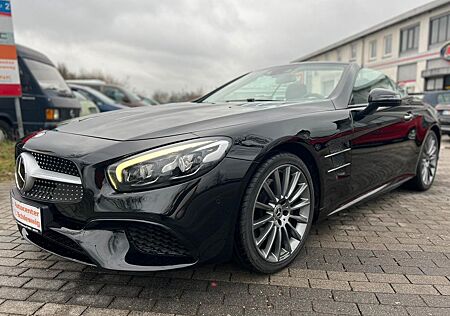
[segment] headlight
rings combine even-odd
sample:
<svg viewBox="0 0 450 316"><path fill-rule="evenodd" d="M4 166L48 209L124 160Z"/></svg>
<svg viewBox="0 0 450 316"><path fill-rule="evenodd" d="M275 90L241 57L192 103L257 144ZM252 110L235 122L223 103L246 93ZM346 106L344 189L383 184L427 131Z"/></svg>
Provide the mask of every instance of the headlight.
<svg viewBox="0 0 450 316"><path fill-rule="evenodd" d="M192 177L198 176L210 170L220 162L224 157L231 145L231 140L227 138L203 138L190 141L182 142L141 153L118 162L108 167L107 172L110 182L115 190L124 192L144 190L154 187L158 187L175 183L182 180L187 180Z"/></svg>

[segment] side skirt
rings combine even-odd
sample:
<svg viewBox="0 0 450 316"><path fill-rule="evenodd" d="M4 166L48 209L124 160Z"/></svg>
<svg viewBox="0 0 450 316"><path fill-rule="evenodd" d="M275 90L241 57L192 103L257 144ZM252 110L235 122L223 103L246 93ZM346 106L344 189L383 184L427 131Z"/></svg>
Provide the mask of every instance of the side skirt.
<svg viewBox="0 0 450 316"><path fill-rule="evenodd" d="M368 200L375 197L376 196L385 192L393 190L414 177L415 176L409 176L407 177L402 179L398 181L386 183L360 196L341 206L328 214L328 216L330 216L341 211L350 207L360 202Z"/></svg>

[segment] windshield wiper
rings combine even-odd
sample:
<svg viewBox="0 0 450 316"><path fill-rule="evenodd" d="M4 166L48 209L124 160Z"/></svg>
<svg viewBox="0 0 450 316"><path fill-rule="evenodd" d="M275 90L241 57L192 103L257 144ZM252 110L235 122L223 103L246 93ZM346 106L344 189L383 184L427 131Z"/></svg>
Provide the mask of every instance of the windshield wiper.
<svg viewBox="0 0 450 316"><path fill-rule="evenodd" d="M231 100L227 100L224 102L264 102L275 101L277 100L267 99L259 99L253 98L250 98L246 99Z"/></svg>

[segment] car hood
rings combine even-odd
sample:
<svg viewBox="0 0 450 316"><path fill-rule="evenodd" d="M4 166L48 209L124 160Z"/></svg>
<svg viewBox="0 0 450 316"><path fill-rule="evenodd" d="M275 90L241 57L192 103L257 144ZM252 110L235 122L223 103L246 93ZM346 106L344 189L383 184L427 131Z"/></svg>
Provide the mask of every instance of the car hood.
<svg viewBox="0 0 450 316"><path fill-rule="evenodd" d="M257 123L267 120L276 120L284 117L291 118L295 115L302 115L313 112L335 110L330 100L321 102L293 103L267 102L261 103L255 102L239 104L234 103L218 104L192 103L181 103L161 105L153 107L148 106L125 110L109 112L76 119L59 126L56 130L60 132L120 141L131 140L140 140L172 136L198 132L213 129L252 123Z"/></svg>

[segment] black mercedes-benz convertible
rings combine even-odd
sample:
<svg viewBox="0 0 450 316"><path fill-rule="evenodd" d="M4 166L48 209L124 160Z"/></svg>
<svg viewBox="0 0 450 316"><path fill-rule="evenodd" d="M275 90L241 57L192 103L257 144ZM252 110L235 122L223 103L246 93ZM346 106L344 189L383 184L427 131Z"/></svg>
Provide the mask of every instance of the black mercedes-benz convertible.
<svg viewBox="0 0 450 316"><path fill-rule="evenodd" d="M30 242L52 253L87 264L115 270L146 271L180 268L202 263L225 261L233 257L248 268L265 273L273 273L285 267L294 260L304 245L313 222L320 217L330 215L403 184L420 191L430 189L436 173L441 134L436 111L419 100L403 95L394 82L380 72L360 67L355 64L310 62L279 66L248 73L224 85L194 102L123 110L80 118L50 131L43 131L19 141L16 147L16 187L11 190L12 210L22 236Z"/></svg>

